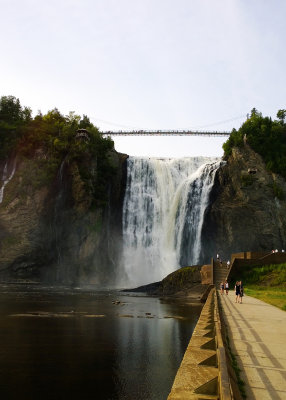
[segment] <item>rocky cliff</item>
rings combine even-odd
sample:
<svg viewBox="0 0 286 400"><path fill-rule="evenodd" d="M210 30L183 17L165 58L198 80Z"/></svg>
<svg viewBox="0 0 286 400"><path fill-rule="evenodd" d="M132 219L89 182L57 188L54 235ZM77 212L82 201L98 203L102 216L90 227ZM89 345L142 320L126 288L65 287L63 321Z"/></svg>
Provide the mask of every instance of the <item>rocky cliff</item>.
<svg viewBox="0 0 286 400"><path fill-rule="evenodd" d="M279 249L285 248L286 244L286 184L283 178L266 170L265 164L260 156L256 153L246 143L240 148L233 148L232 153L227 159L225 165L218 170L210 198L210 205L206 211L202 235L203 249L203 258L205 262L218 253L225 259L229 258L231 253L242 251L253 251Z"/></svg>
<svg viewBox="0 0 286 400"><path fill-rule="evenodd" d="M173 297L182 297L191 299L194 301L200 301L202 297L207 290L209 285L201 284L201 266L193 266L189 267L184 267L177 270L168 275L161 281L142 286L132 289L126 289L122 291L129 292L146 293L149 295Z"/></svg>
<svg viewBox="0 0 286 400"><path fill-rule="evenodd" d="M107 182L104 200L102 194L97 197L97 162L87 154L80 160L68 161L65 157L52 180L47 173L46 156L39 148L32 158L12 157L7 162L0 164L0 187L2 187L6 177L3 199L0 205L0 280L26 279L75 285L84 283L105 284L111 285L116 278L116 266L121 247L121 216L124 181L124 162L128 156L113 151L109 152L109 162L113 167L114 174ZM87 171L86 178L81 171ZM7 176L12 178L8 183ZM14 175L12 170L16 167Z"/></svg>
<svg viewBox="0 0 286 400"><path fill-rule="evenodd" d="M102 186L98 185L98 166L95 158L87 152L81 158L72 158L64 157L52 178L49 173L47 156L41 149L37 149L32 157L12 156L7 162L0 164L0 189L6 181L3 198L0 190L0 280L30 279L47 282L54 282L72 285L87 284L111 285L115 283L120 261L122 226L122 207L126 175L126 156L109 149L108 164L113 167L112 174L105 178L103 194ZM286 184L283 178L268 171L261 157L246 144L240 148L234 148L222 167L217 172L214 185L210 195L210 203L206 210L202 232L202 246L203 252L200 263L208 263L218 252L225 260L234 252L281 249L286 247Z"/></svg>

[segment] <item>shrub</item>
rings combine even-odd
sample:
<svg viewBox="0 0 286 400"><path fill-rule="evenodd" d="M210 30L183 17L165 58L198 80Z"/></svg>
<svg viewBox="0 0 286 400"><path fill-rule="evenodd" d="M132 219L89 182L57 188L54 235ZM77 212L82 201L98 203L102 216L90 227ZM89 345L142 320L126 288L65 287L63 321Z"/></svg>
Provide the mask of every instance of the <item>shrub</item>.
<svg viewBox="0 0 286 400"><path fill-rule="evenodd" d="M247 174L243 174L242 173L241 178L242 187L246 187L252 185L254 183L255 179L253 176L254 175Z"/></svg>
<svg viewBox="0 0 286 400"><path fill-rule="evenodd" d="M280 200L284 200L284 193L281 187L275 182L273 184L273 190L275 197L276 197Z"/></svg>

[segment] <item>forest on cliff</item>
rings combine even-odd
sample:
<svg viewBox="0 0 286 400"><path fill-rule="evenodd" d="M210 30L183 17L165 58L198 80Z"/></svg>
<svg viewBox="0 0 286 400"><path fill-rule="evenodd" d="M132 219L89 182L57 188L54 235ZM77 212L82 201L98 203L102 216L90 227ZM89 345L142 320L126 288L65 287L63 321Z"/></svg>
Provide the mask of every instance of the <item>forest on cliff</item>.
<svg viewBox="0 0 286 400"><path fill-rule="evenodd" d="M31 157L36 149L41 148L47 152L49 160L46 167L50 176L54 173L63 157L76 158L81 157L87 148L97 157L98 165L103 175L110 173L110 167L105 156L109 150L114 149L114 142L109 138L103 138L98 129L90 121L86 115L80 116L72 112L65 116L56 108L49 111L44 116L40 111L33 119L31 108L21 106L19 99L13 96L1 96L0 101L0 159L6 159L13 150L24 156ZM238 130L233 129L228 139L223 146L226 157L230 155L233 147L241 147L246 140L253 150L262 156L268 170L286 177L286 110L282 109L277 112L277 120L273 120L269 117L265 117L253 107L250 115ZM74 141L76 131L81 128L88 129L90 136L90 143Z"/></svg>
<svg viewBox="0 0 286 400"><path fill-rule="evenodd" d="M286 110L282 109L277 112L277 120L273 120L269 117L263 117L263 115L254 108L253 108L250 115L238 130L233 129L230 136L223 146L226 157L230 155L233 147L242 147L245 141L257 153L261 155L269 171L280 174L286 179L286 125L285 121L286 115Z"/></svg>
<svg viewBox="0 0 286 400"><path fill-rule="evenodd" d="M109 152L114 149L114 142L109 138L104 138L86 115L80 116L72 112L65 116L56 108L49 111L44 115L40 112L33 118L31 108L21 106L19 99L13 96L1 96L0 101L0 161L7 159L13 153L22 158L34 159L35 167L38 171L33 183L36 187L49 184L55 176L63 160L68 163L78 161L80 176L87 186L92 187L97 201L100 202L104 201L106 193L106 184L114 173L114 169L108 157ZM90 183L91 177L87 162L90 159L96 160L96 182ZM77 129L88 129L88 140L76 140ZM41 157L35 157L36 152L41 153Z"/></svg>
<svg viewBox="0 0 286 400"><path fill-rule="evenodd" d="M56 108L49 111L44 115L40 112L32 118L32 110L28 107L23 107L15 96L1 96L0 101L0 161L7 159L13 152L20 157L33 159L36 151L41 151L45 157L36 157L35 163L40 164L35 166L40 172L35 180L34 185L39 186L51 183L63 160L67 162L79 161L79 170L82 179L94 192L95 184L90 185L91 179L90 170L87 166L87 160L96 160L96 167L97 171L95 197L99 203L105 201L108 182L114 173L114 169L107 154L114 149L114 142L109 138L104 138L86 115L80 116L74 112L64 115ZM242 147L245 142L257 153L261 155L268 170L286 177L286 110L281 109L277 113L277 120L273 120L269 117L265 117L259 112L254 107L247 119L238 130L233 129L228 139L223 146L225 158L230 155L234 147ZM75 140L77 129L88 129L89 140ZM276 192L279 198L279 187Z"/></svg>

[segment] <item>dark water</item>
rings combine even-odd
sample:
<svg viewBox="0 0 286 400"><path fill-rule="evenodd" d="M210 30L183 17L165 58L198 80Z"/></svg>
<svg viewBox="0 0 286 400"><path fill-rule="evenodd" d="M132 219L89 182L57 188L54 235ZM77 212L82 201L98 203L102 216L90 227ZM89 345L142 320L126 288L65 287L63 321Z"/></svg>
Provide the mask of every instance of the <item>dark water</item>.
<svg viewBox="0 0 286 400"><path fill-rule="evenodd" d="M24 400L53 399L146 400L162 400L167 398L175 376L201 310L201 305L188 306L185 302L165 301L155 298L108 292L100 292L60 289L8 285L0 287L0 395L2 399L20 399ZM120 300L118 305L112 303Z"/></svg>

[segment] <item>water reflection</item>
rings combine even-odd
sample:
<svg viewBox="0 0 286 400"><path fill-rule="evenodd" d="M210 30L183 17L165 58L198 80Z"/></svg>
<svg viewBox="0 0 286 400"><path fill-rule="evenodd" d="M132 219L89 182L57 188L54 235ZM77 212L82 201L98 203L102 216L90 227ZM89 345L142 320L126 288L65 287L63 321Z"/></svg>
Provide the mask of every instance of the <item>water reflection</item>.
<svg viewBox="0 0 286 400"><path fill-rule="evenodd" d="M201 309L200 305L192 306L177 302L164 302L158 299L141 296L130 296L112 292L91 292L51 289L51 288L3 286L0 290L0 378L2 398L9 399L86 399L115 400L166 399Z"/></svg>

